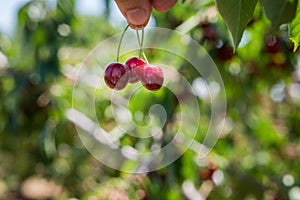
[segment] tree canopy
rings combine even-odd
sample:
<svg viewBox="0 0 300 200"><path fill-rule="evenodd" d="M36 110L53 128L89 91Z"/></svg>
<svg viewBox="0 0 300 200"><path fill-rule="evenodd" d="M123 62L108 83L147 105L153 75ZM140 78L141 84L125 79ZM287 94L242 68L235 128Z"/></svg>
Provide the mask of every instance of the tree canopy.
<svg viewBox="0 0 300 200"><path fill-rule="evenodd" d="M105 11L98 16L79 15L75 9L76 0L57 0L55 9L47 7L46 1L32 0L21 7L18 13L18 24L14 35L8 37L0 32L0 199L115 199L166 199L170 200L189 199L300 199L300 168L298 163L300 156L300 73L299 56L300 28L300 5L297 0L227 0L179 1L169 12L161 13L154 11L152 16L156 27L145 27L144 52L149 62L161 66L165 73L166 86L155 92L148 91L139 84L131 85L121 91L114 92L105 85L103 79L105 66L116 59L120 34L126 26L118 26L111 21L112 1L100 0L105 6ZM136 167L135 152L147 154L177 141L183 141L187 138L187 146L174 145L161 159L167 164L158 169L143 173L131 173ZM140 55L135 30L128 30L121 45L119 62L124 62L130 57ZM115 146L122 151L134 152L123 161L112 151L108 152L103 148L106 140L111 140ZM221 103L212 108L215 100L219 102L226 96L226 114ZM216 135L205 135L210 126L212 130L223 130ZM200 156L207 146L212 148L204 158ZM143 161L141 167L151 167L153 163ZM110 167L119 162L123 162L117 169ZM169 159L177 153L176 160ZM210 76L217 74L220 80ZM127 130L134 123L133 129ZM111 166L100 159L105 159ZM211 124L212 119L217 120Z"/></svg>

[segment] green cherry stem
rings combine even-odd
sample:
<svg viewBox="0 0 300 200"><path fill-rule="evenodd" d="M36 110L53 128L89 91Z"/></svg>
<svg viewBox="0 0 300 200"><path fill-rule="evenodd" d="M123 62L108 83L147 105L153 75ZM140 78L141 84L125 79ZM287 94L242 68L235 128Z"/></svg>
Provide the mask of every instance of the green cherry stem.
<svg viewBox="0 0 300 200"><path fill-rule="evenodd" d="M143 49L144 41L144 27L142 24L142 34L141 45L142 50ZM144 52L145 51L142 51L143 56L144 58L147 63L148 65L149 63Z"/></svg>
<svg viewBox="0 0 300 200"><path fill-rule="evenodd" d="M117 51L117 56L116 61L119 62L120 50L122 42L122 41L127 30L130 26L130 24L128 24L123 31L121 37L121 39L120 39Z"/></svg>
<svg viewBox="0 0 300 200"><path fill-rule="evenodd" d="M140 38L138 31L138 27L136 27L136 33L138 42L140 49L139 54L139 58L144 57L144 58L148 65L149 63L143 50L144 38L144 26L142 26L142 37Z"/></svg>
<svg viewBox="0 0 300 200"><path fill-rule="evenodd" d="M144 38L144 27L142 24L142 32L141 43L140 41L141 45L142 52L143 54L143 50Z"/></svg>
<svg viewBox="0 0 300 200"><path fill-rule="evenodd" d="M136 26L136 33L137 39L139 46L139 58L141 58L142 54L142 50L143 52L142 47L142 42L140 38L138 30L138 26Z"/></svg>
<svg viewBox="0 0 300 200"><path fill-rule="evenodd" d="M148 65L149 63L146 56L144 52L142 53L145 60Z"/></svg>

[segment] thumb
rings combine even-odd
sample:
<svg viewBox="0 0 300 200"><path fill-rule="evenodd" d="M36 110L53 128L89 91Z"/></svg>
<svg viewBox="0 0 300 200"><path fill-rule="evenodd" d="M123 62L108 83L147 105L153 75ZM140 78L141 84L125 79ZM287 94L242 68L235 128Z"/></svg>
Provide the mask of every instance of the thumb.
<svg viewBox="0 0 300 200"><path fill-rule="evenodd" d="M133 29L135 26L139 26L142 25L146 26L150 18L150 17L152 10L152 5L150 1L151 0L115 0L115 1L121 12Z"/></svg>
<svg viewBox="0 0 300 200"><path fill-rule="evenodd" d="M177 0L152 0L153 6L157 11L161 12L165 12L169 10L176 4Z"/></svg>

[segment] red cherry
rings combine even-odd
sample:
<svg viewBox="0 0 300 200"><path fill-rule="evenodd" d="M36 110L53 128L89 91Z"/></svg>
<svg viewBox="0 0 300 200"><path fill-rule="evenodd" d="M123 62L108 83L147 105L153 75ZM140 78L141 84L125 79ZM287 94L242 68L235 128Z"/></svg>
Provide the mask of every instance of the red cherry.
<svg viewBox="0 0 300 200"><path fill-rule="evenodd" d="M215 171L217 170L217 167L213 162L209 161L207 165L207 168L200 171L200 177L204 180L211 180Z"/></svg>
<svg viewBox="0 0 300 200"><path fill-rule="evenodd" d="M211 180L214 172L215 172L215 169L204 169L204 170L200 172L200 177L204 180Z"/></svg>
<svg viewBox="0 0 300 200"><path fill-rule="evenodd" d="M141 77L141 81L144 87L149 90L156 91L160 89L162 87L164 79L163 73L162 69L158 66L150 65L145 65L142 70Z"/></svg>
<svg viewBox="0 0 300 200"><path fill-rule="evenodd" d="M267 52L272 53L276 53L280 51L281 47L281 41L279 37L274 37L269 35L269 37L268 35L265 39L265 44Z"/></svg>
<svg viewBox="0 0 300 200"><path fill-rule="evenodd" d="M113 89L120 90L126 87L129 77L128 75L126 66L120 63L114 62L112 63L110 63L106 68L104 78L105 82L107 85L109 87Z"/></svg>
<svg viewBox="0 0 300 200"><path fill-rule="evenodd" d="M217 49L217 55L218 59L219 59L224 62L228 61L232 59L234 55L233 53L233 49L229 46L224 44L224 45Z"/></svg>
<svg viewBox="0 0 300 200"><path fill-rule="evenodd" d="M212 40L216 40L217 38L217 34L215 30L211 27L205 27L202 32L203 35L205 39Z"/></svg>
<svg viewBox="0 0 300 200"><path fill-rule="evenodd" d="M143 60L139 58L135 57L131 57L133 58L129 58L125 63L129 71L129 83L135 83L139 81L140 80L141 72L141 68L145 66L147 63Z"/></svg>

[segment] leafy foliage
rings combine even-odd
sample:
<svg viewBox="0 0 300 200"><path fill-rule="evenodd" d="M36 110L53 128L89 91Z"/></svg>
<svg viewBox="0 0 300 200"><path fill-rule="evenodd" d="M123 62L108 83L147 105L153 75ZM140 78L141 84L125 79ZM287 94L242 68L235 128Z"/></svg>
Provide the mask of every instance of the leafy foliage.
<svg viewBox="0 0 300 200"><path fill-rule="evenodd" d="M294 19L298 2L297 0L290 1L282 0L274 0L276 1L268 0L263 0L261 1L267 17L268 17L271 22L273 30L277 30L280 24L281 25L282 24L291 22Z"/></svg>
<svg viewBox="0 0 300 200"><path fill-rule="evenodd" d="M294 51L296 51L299 45L300 41L300 4L298 4L296 14L296 16L293 20L291 24L291 37L290 37L292 41L294 44Z"/></svg>
<svg viewBox="0 0 300 200"><path fill-rule="evenodd" d="M234 46L236 48L238 47L244 31L248 23L253 19L253 15L255 7L258 2L257 0L243 1L244 0L234 1L236 0L226 1L216 0L217 7L220 13L227 25L232 35ZM273 31L277 31L280 25L292 22L295 17L297 7L298 3L298 0L290 0L292 1L284 0L261 0L261 5L262 3L263 10L268 18L271 22L271 24ZM295 46L298 46L298 42L295 42ZM293 36L296 33L292 33Z"/></svg>
<svg viewBox="0 0 300 200"><path fill-rule="evenodd" d="M241 0L235 1L237 0L224 1L220 0L216 0L217 5L221 15L222 16L231 32L233 38L234 44L236 48L240 42L241 39L245 28L252 18L256 4L257 4L257 0L253 0L245 1Z"/></svg>
<svg viewBox="0 0 300 200"><path fill-rule="evenodd" d="M205 48L218 67L226 87L227 105L227 115L222 134L215 148L205 159L199 160L197 148L201 141L201 134L209 124L210 116L210 106L206 99L198 98L201 112L201 126L193 146L172 164L159 170L145 174L131 174L120 172L105 166L90 155L81 143L73 122L68 116L68 111L72 106L72 93L76 72L89 52L100 42L120 31L123 27L114 28L108 21L111 8L106 0L106 16L95 17L79 16L74 9L75 1L59 0L55 9L51 10L41 1L31 1L20 9L18 17L18 28L15 35L10 38L0 34L0 55L7 57L9 63L3 66L0 58L0 199L68 199L72 198L87 199L161 199L177 200L194 197L208 199L296 199L299 186L300 172L298 161L300 157L300 100L299 51L295 51L299 41L299 11L291 24L291 38L295 45L294 52L287 31L284 27L274 32L274 27L292 20L291 16L287 19L282 18L285 12L289 11L293 15L293 8L286 5L294 5L297 1L262 1L263 9L253 1L216 1L219 11L226 23L218 18L215 4L209 0L200 5L195 1L187 1L183 4L178 4L169 12L163 14L155 12L153 16L157 25L178 30L183 30ZM129 108L138 124L145 125L149 121L148 112L153 103L161 104L166 110L168 124L165 128L171 133L177 128L176 112L180 109L175 96L170 90L164 89L154 94L144 91L136 92L129 104ZM96 89L88 83L92 78L88 77L82 88L95 91L95 112L99 121L93 122L110 131L116 126L116 122L110 114L111 104L105 97L105 90ZM172 65L192 84L196 84L200 76L189 63L175 55L170 55L163 51L149 49L145 51L151 61L172 61ZM120 145L127 146L140 150L150 150L153 140L139 140L131 135L119 139ZM235 46L240 43L234 54L226 24L232 33ZM282 3L284 9L279 12L270 13L279 6L276 2ZM171 139L172 134L165 134L164 138L166 143ZM78 100L82 109L87 107L86 102ZM124 163L123 169L132 168L131 163ZM37 190L30 190L31 183ZM83 91L79 99L87 94ZM178 41L169 40L176 45ZM195 53L187 50L186 54ZM100 61L103 55L99 54Z"/></svg>

